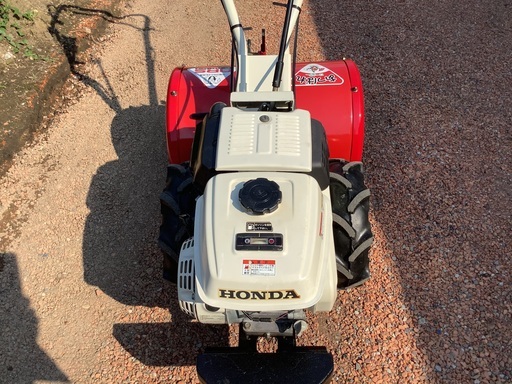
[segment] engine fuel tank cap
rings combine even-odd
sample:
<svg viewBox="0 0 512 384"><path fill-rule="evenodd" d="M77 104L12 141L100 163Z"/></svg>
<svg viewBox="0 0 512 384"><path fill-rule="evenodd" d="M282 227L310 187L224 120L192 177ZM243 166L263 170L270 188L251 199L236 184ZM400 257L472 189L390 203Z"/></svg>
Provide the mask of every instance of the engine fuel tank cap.
<svg viewBox="0 0 512 384"><path fill-rule="evenodd" d="M277 208L282 198L282 192L281 192L278 184L265 178L257 178L245 182L242 188L239 192L239 200L243 207L245 207L248 211L258 215L274 212Z"/></svg>

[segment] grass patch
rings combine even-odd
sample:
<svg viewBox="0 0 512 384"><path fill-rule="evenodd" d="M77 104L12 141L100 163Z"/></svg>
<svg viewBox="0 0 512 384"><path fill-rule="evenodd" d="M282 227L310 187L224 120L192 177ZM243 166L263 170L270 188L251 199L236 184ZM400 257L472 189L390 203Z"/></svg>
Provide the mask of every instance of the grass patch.
<svg viewBox="0 0 512 384"><path fill-rule="evenodd" d="M6 43L10 45L14 54L22 53L24 57L34 60L39 59L44 59L43 57L34 52L33 48L28 42L24 28L28 23L34 23L36 12L32 10L26 11L22 11L5 0L0 0L0 43Z"/></svg>

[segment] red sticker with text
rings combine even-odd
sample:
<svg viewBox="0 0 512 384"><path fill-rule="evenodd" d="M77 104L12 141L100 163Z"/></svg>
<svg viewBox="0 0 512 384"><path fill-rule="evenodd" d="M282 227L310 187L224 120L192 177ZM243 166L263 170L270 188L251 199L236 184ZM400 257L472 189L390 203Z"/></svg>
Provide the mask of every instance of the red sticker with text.
<svg viewBox="0 0 512 384"><path fill-rule="evenodd" d="M318 64L312 63L305 66L301 69L295 74L295 82L296 86L308 86L331 85L341 85L344 83L344 79L336 73L328 68Z"/></svg>

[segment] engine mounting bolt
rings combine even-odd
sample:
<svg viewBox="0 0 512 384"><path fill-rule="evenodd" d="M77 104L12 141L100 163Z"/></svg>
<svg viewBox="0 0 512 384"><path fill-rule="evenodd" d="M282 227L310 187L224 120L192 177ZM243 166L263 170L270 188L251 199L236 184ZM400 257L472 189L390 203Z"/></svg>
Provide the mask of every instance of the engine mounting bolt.
<svg viewBox="0 0 512 384"><path fill-rule="evenodd" d="M244 322L243 326L244 330L249 330L251 328L251 324L247 322Z"/></svg>

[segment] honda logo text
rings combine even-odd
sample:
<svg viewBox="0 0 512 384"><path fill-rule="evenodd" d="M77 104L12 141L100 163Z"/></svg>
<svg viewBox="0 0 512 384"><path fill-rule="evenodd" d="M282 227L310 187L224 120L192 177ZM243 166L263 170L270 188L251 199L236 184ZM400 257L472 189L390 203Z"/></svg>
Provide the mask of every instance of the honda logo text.
<svg viewBox="0 0 512 384"><path fill-rule="evenodd" d="M265 291L255 291L235 290L231 290L219 289L219 297L228 299L251 300L269 300L292 299L298 299L301 297L293 290L287 290Z"/></svg>

